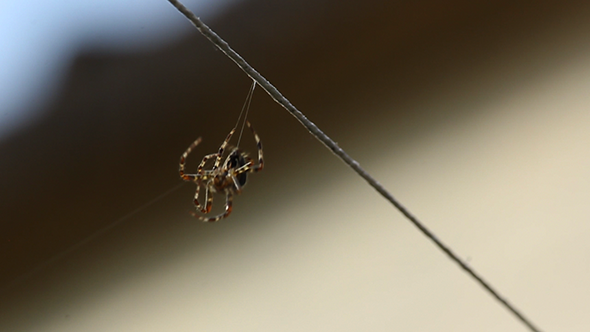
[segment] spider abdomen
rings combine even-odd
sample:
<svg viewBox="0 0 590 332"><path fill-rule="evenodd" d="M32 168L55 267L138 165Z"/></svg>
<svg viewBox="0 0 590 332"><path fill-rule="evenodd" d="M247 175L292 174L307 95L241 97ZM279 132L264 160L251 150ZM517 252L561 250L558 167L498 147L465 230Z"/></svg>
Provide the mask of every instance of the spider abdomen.
<svg viewBox="0 0 590 332"><path fill-rule="evenodd" d="M246 158L246 154L240 151L241 150L237 150L228 156L228 169L236 169L245 165L249 162ZM247 180L247 172L243 172L243 173L237 175L238 182L240 186L244 186Z"/></svg>

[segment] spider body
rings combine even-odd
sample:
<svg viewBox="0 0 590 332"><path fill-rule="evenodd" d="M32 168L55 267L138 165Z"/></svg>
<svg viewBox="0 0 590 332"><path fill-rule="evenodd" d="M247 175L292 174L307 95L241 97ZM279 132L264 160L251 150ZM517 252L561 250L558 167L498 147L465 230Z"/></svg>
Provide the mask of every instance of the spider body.
<svg viewBox="0 0 590 332"><path fill-rule="evenodd" d="M234 194L239 194L247 180L247 172L238 173L234 172L232 175L232 170L238 169L245 166L248 167L252 164L251 158L248 157L246 153L235 148L226 159L224 164L213 178L212 183L211 192L221 192L230 191ZM202 180L200 184L204 184Z"/></svg>
<svg viewBox="0 0 590 332"><path fill-rule="evenodd" d="M213 198L212 193L223 193L226 197L225 209L224 213L211 217L204 216L191 212L192 215L205 222L215 222L230 215L232 208L233 196L241 193L242 189L246 183L248 173L253 172L257 172L263 169L263 153L261 141L254 129L249 122L245 122L252 132L256 142L258 151L258 165L253 165L252 159L244 152L237 148L233 148L222 164L223 156L229 142L235 130L235 128L229 133L227 137L221 145L217 153L211 154L204 156L197 169L197 173L193 174L189 174L185 173L185 167L186 159L191 152L201 141L200 137L187 148L180 158L179 170L180 176L183 180L196 183L197 187L194 199L194 203L197 209L203 214L208 214L211 210ZM199 198L201 187L205 190L205 201L204 205L199 202ZM216 159L211 169L204 169L206 162L210 159Z"/></svg>

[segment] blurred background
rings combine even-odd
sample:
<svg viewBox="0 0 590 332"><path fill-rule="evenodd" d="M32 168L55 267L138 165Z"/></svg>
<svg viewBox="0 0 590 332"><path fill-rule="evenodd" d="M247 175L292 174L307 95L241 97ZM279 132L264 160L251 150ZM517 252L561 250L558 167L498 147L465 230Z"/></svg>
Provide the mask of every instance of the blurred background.
<svg viewBox="0 0 590 332"><path fill-rule="evenodd" d="M187 162L193 172L202 156L215 151L235 123L251 81L207 41L167 1L54 2L0 3L0 331L526 331L524 327L437 249L381 197L304 130L299 123L258 88L255 92L249 117L264 142L266 167L261 173L251 175L243 194L235 198L232 216L215 224L204 224L190 216L195 185L188 183L178 188L178 156L200 135L204 140ZM590 326L590 242L590 111L590 1L351 1L187 0L185 4L223 37L290 100L393 193L408 208L537 325L547 331L587 331ZM240 146L254 154L255 143L247 131ZM215 212L223 210L223 197L214 197Z"/></svg>

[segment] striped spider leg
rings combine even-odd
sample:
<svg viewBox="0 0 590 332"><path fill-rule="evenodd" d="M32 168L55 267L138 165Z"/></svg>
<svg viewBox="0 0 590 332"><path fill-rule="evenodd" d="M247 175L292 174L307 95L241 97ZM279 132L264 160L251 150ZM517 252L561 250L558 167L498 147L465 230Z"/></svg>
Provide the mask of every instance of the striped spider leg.
<svg viewBox="0 0 590 332"><path fill-rule="evenodd" d="M188 182L194 182L197 186L194 198L194 205L203 215L191 212L193 216L205 222L215 222L220 220L229 216L232 211L233 196L241 193L247 181L247 173L257 172L263 169L264 164L263 157L263 150L261 141L251 124L247 121L246 123L253 135L256 142L258 153L258 164L254 165L252 160L247 153L236 147L234 147L222 163L224 153L232 136L235 132L235 128L231 130L227 137L221 145L217 153L205 155L199 165L195 174L189 174L185 173L185 165L187 157L198 144L202 141L200 137L192 143L180 157L179 172L181 179ZM224 193L226 197L225 211L218 215L209 217L203 216L210 213L213 201L213 197L212 193ZM216 159L211 169L205 169L205 165L209 159ZM199 202L199 197L202 186L205 196L204 205Z"/></svg>

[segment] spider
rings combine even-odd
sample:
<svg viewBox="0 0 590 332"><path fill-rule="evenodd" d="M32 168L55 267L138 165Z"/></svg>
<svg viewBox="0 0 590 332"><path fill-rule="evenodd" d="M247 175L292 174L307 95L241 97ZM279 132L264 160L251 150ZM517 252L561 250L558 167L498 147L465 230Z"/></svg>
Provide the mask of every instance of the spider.
<svg viewBox="0 0 590 332"><path fill-rule="evenodd" d="M257 145L258 153L258 165L253 165L253 161L247 154L236 147L234 147L221 165L224 152L236 128L233 128L219 148L218 152L204 156L197 169L197 174L186 174L184 170L186 158L191 152L201 141L201 137L194 141L180 157L179 169L180 177L185 181L196 183L197 187L194 199L194 204L199 211L204 214L208 214L211 210L213 199L212 193L218 192L225 194L226 198L225 211L218 215L211 217L202 216L190 211L193 216L205 222L215 222L220 220L229 216L232 211L233 196L241 193L242 189L246 183L247 179L247 173L252 172L257 172L263 169L263 151L261 141L254 129L248 121L246 121L247 125L251 130ZM205 189L205 205L200 204L198 199L201 187ZM215 163L211 169L204 169L205 163L211 158L215 158Z"/></svg>

